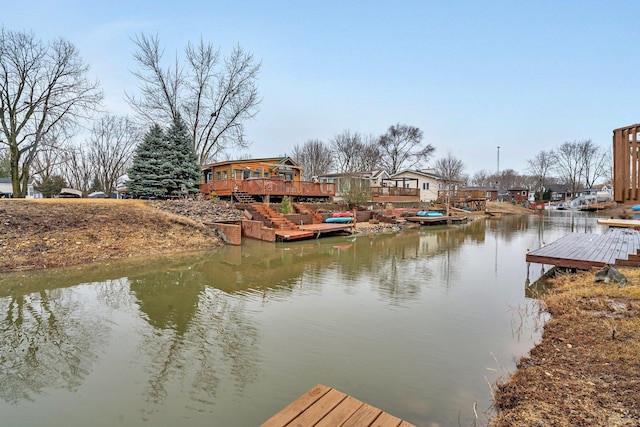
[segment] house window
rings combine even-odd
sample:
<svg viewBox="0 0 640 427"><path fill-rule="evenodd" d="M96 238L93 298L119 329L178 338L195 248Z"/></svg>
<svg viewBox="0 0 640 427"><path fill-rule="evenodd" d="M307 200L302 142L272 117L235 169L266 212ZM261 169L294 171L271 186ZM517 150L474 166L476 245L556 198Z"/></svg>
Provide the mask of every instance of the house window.
<svg viewBox="0 0 640 427"><path fill-rule="evenodd" d="M218 171L216 173L216 180L219 180L217 181L221 180L221 173L222 172Z"/></svg>
<svg viewBox="0 0 640 427"><path fill-rule="evenodd" d="M526 196L526 192L524 191L522 191L521 195L524 196Z"/></svg>
<svg viewBox="0 0 640 427"><path fill-rule="evenodd" d="M491 192L487 191L485 197L487 198L491 198Z"/></svg>
<svg viewBox="0 0 640 427"><path fill-rule="evenodd" d="M429 190L429 184L428 182L424 182L422 186L423 188L421 189L425 190Z"/></svg>
<svg viewBox="0 0 640 427"><path fill-rule="evenodd" d="M223 180L227 180L228 176L227 175L227 171L225 170L226 171L222 171L222 178Z"/></svg>

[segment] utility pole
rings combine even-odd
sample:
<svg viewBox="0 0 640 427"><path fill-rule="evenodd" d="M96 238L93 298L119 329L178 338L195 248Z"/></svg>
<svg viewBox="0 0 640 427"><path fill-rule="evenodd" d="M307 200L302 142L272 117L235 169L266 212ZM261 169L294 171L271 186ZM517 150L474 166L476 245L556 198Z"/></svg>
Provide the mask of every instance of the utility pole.
<svg viewBox="0 0 640 427"><path fill-rule="evenodd" d="M497 175L501 174L500 173L500 146L497 146Z"/></svg>

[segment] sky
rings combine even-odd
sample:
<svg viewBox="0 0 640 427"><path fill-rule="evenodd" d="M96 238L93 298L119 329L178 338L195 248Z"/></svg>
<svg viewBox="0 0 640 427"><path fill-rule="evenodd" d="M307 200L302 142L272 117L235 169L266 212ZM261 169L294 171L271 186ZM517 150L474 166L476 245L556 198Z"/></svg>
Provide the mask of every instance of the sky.
<svg viewBox="0 0 640 427"><path fill-rule="evenodd" d="M419 127L423 132L423 141L437 148L426 168L449 152L463 161L468 176L482 169L490 173L510 169L526 174L527 162L542 150L551 150L568 141L588 139L611 151L613 129L640 122L640 58L638 54L640 1L479 1L355 1L279 1L127 1L5 1L0 11L0 24L8 31L31 31L45 42L59 36L75 44L105 92L104 107L110 114L131 115L124 93L137 94L133 37L143 34L158 36L169 60L181 55L187 42L210 41L225 56L238 44L262 63L258 83L261 101L259 114L245 125L250 148L245 154L255 158L290 154L294 146L315 138L327 142L347 130L377 137L397 123Z"/></svg>

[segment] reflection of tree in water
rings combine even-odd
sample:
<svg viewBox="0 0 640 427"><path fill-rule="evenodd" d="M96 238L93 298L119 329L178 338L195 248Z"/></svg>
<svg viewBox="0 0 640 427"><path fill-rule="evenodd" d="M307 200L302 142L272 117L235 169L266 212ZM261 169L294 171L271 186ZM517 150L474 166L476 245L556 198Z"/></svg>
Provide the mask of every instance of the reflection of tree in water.
<svg viewBox="0 0 640 427"><path fill-rule="evenodd" d="M204 285L209 281L217 281L216 274L206 274L211 268L220 267L219 260L198 264L189 269L152 273L131 279L131 291L135 293L141 311L145 313L146 319L153 329L143 340L141 351L150 356L151 362L147 368L151 374L147 391L150 403L154 405L161 403L174 390L181 394L187 388L192 404L200 407L214 405L216 393L225 376L232 376L237 392L241 394L247 385L257 377L257 329L246 316L243 300L232 296L220 290Z"/></svg>
<svg viewBox="0 0 640 427"><path fill-rule="evenodd" d="M383 296L394 302L400 302L415 299L421 291L422 287L432 282L436 272L441 275L445 282L449 283L455 272L454 256L458 253L461 245L468 240L483 242L485 237L485 228L483 220L460 227L423 227L418 230L410 230L402 233L376 236L357 236L350 245L334 245L337 269L344 279L343 284L347 289L363 281L375 284ZM428 262L416 262L416 260L430 260L436 257L439 264L438 268Z"/></svg>
<svg viewBox="0 0 640 427"><path fill-rule="evenodd" d="M70 390L74 390L84 381L97 357L97 351L105 342L107 328L102 320L98 318L85 307L72 289L57 289L49 291L45 290L33 294L7 297L0 299L0 311L5 314L0 324L0 396L7 402L16 403L22 400L31 400L47 388L57 387Z"/></svg>

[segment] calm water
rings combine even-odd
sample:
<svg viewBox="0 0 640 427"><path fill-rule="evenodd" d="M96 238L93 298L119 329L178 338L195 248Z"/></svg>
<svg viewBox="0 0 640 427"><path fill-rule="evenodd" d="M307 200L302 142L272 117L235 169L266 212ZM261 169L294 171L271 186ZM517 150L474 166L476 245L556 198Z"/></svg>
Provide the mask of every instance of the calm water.
<svg viewBox="0 0 640 427"><path fill-rule="evenodd" d="M122 263L45 273L0 276L0 425L9 426L256 426L317 383L331 386L420 426L471 425L477 401L478 423L484 425L491 402L489 384L506 375L539 338L540 318L525 289L543 272L540 265L527 266L524 259L527 248L535 249L572 231L602 232L593 218L569 212L479 221L451 228L427 227L386 236L349 238L337 237L287 244L271 244L247 240L242 247L226 247L218 252L197 256L165 258L136 264Z"/></svg>

